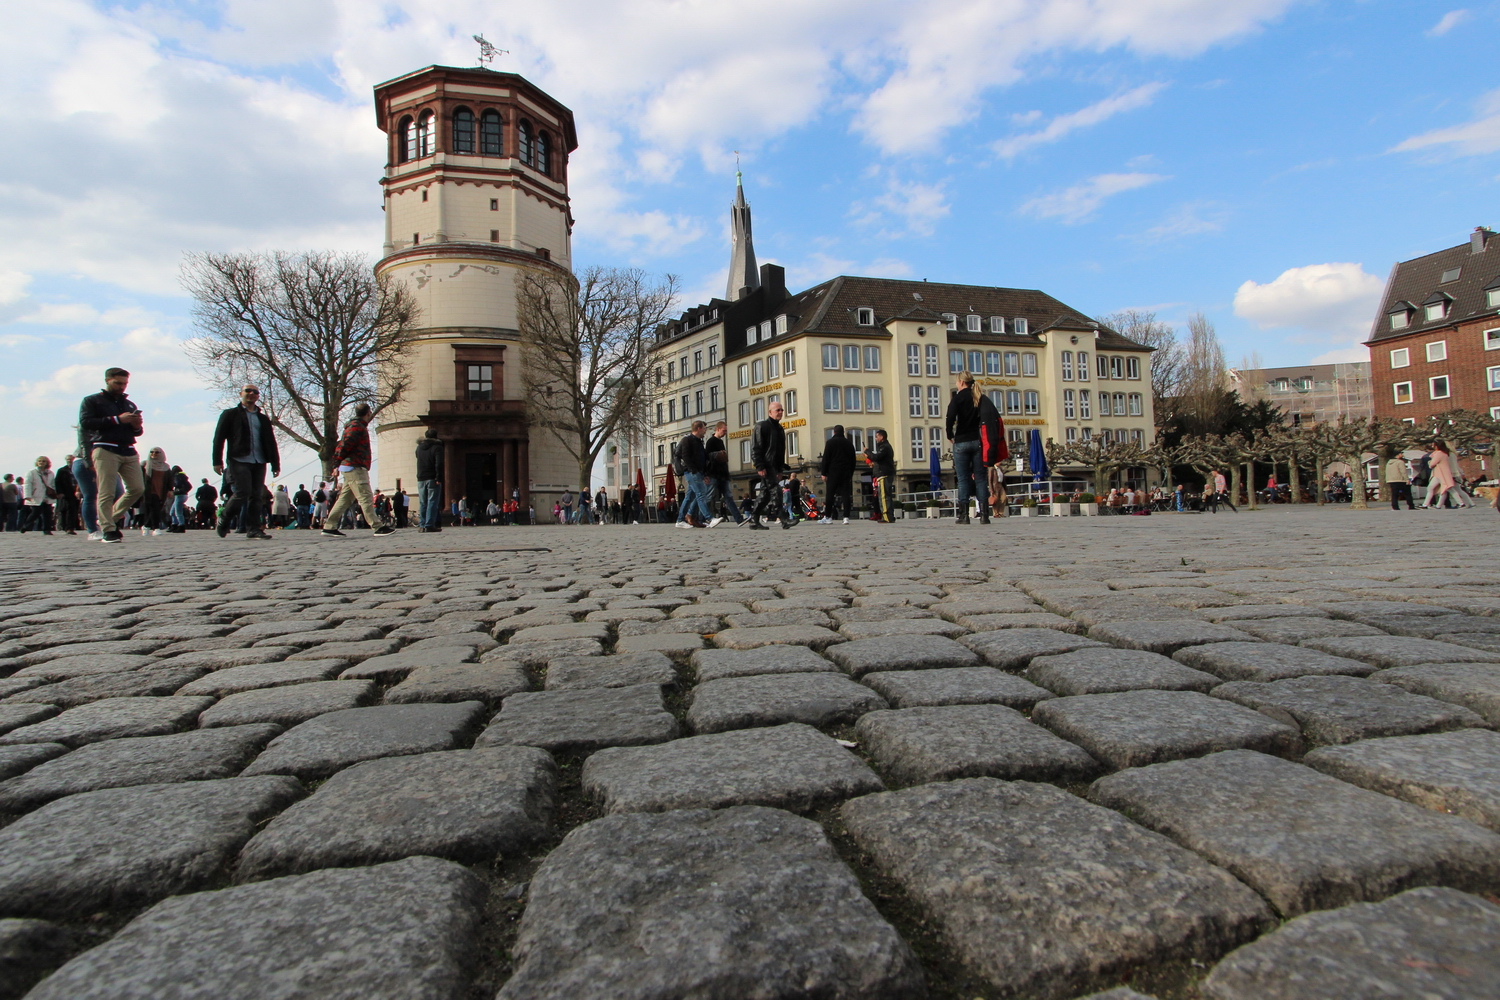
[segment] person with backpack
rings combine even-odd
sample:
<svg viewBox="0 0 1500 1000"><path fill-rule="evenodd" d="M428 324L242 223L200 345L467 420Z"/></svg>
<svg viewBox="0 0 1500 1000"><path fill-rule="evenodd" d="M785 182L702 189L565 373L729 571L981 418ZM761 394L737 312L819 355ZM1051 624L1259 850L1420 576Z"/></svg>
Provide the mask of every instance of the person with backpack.
<svg viewBox="0 0 1500 1000"><path fill-rule="evenodd" d="M957 376L955 392L950 400L946 418L946 436L953 444L953 458L958 494L955 516L956 524L970 524L970 502L976 500L981 525L991 524L988 468L1008 456L1003 425L992 401L979 389L975 376L966 370Z"/></svg>
<svg viewBox="0 0 1500 1000"><path fill-rule="evenodd" d="M699 519L696 526L702 527L714 527L722 520L714 516L709 508L704 475L707 467L707 456L703 440L706 430L706 424L702 419L693 421L690 432L680 441L675 450L673 466L675 471L683 477L684 489L676 520L676 528L690 528L695 526L688 518L695 516Z"/></svg>

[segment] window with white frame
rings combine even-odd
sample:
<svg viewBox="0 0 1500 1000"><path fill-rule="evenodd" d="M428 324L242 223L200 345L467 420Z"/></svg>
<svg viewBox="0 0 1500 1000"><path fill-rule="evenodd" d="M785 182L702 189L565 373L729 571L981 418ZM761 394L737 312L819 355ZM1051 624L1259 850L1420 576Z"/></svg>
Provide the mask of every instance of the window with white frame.
<svg viewBox="0 0 1500 1000"><path fill-rule="evenodd" d="M656 462L657 465L664 465L666 462L666 457L667 453L665 444L658 444Z"/></svg>
<svg viewBox="0 0 1500 1000"><path fill-rule="evenodd" d="M1100 438L1106 446L1114 443L1115 438L1113 429L1100 429Z"/></svg>
<svg viewBox="0 0 1500 1000"><path fill-rule="evenodd" d="M840 353L838 345L828 344L822 345L822 366L823 370L838 370L839 366Z"/></svg>
<svg viewBox="0 0 1500 1000"><path fill-rule="evenodd" d="M1020 372L1020 357L1018 352L1009 351L1004 353L1004 374L1007 376L1018 376Z"/></svg>
<svg viewBox="0 0 1500 1000"><path fill-rule="evenodd" d="M1079 418L1083 420L1091 419L1092 415L1092 407L1090 390L1079 390Z"/></svg>
<svg viewBox="0 0 1500 1000"><path fill-rule="evenodd" d="M766 372L768 379L773 380L779 378L779 356L773 353L766 358Z"/></svg>
<svg viewBox="0 0 1500 1000"><path fill-rule="evenodd" d="M751 421L750 416L750 402L744 401L738 404L738 418L739 426L744 427L749 425Z"/></svg>
<svg viewBox="0 0 1500 1000"><path fill-rule="evenodd" d="M1487 386L1489 391L1500 391L1500 366L1487 367Z"/></svg>
<svg viewBox="0 0 1500 1000"><path fill-rule="evenodd" d="M1029 415L1036 415L1040 413L1039 391L1030 390L1024 392L1024 399L1025 413Z"/></svg>
<svg viewBox="0 0 1500 1000"><path fill-rule="evenodd" d="M939 366L939 347L935 344L928 344L925 348L925 373L927 377L936 377L940 375Z"/></svg>
<svg viewBox="0 0 1500 1000"><path fill-rule="evenodd" d="M708 364L710 368L717 366L719 362L718 355L718 348L717 344L711 344L708 348Z"/></svg>
<svg viewBox="0 0 1500 1000"><path fill-rule="evenodd" d="M766 320L759 324L760 336L760 340L765 341L770 340L773 334L773 324L771 320Z"/></svg>
<svg viewBox="0 0 1500 1000"><path fill-rule="evenodd" d="M1430 399L1436 400L1449 398L1450 394L1449 379L1447 375L1429 378L1429 393Z"/></svg>
<svg viewBox="0 0 1500 1000"><path fill-rule="evenodd" d="M752 325L746 329L746 345L752 345L756 343L758 339L758 326Z"/></svg>
<svg viewBox="0 0 1500 1000"><path fill-rule="evenodd" d="M1073 444L1077 442L1078 432L1078 428L1070 426L1065 429L1065 443L1069 444Z"/></svg>
<svg viewBox="0 0 1500 1000"><path fill-rule="evenodd" d="M1426 358L1428 362L1437 362L1447 360L1447 349L1446 340L1441 341L1431 342L1425 345Z"/></svg>
<svg viewBox="0 0 1500 1000"><path fill-rule="evenodd" d="M786 390L783 401L785 414L789 416L797 413L798 407L797 390Z"/></svg>
<svg viewBox="0 0 1500 1000"><path fill-rule="evenodd" d="M1441 301L1430 303L1425 306L1425 316L1427 322L1432 322L1444 319L1448 314L1449 303L1446 299Z"/></svg>
<svg viewBox="0 0 1500 1000"><path fill-rule="evenodd" d="M862 412L862 402L863 396L861 387L855 386L846 386L844 389L844 408L845 412L855 413Z"/></svg>
<svg viewBox="0 0 1500 1000"><path fill-rule="evenodd" d="M966 331L972 333L977 333L982 332L982 317L977 314L970 313L966 315Z"/></svg>
<svg viewBox="0 0 1500 1000"><path fill-rule="evenodd" d="M953 313L943 313L942 316L945 322L947 330L956 332L957 328L957 316Z"/></svg>
<svg viewBox="0 0 1500 1000"><path fill-rule="evenodd" d="M923 416L923 387L919 384L911 384L908 389L908 411L910 417L919 418Z"/></svg>
<svg viewBox="0 0 1500 1000"><path fill-rule="evenodd" d="M740 442L740 464L747 467L751 462L751 451L752 443L751 439L747 438Z"/></svg>
<svg viewBox="0 0 1500 1000"><path fill-rule="evenodd" d="M859 371L861 366L860 361L861 353L859 345L845 345L843 348L843 369L851 371Z"/></svg>
<svg viewBox="0 0 1500 1000"><path fill-rule="evenodd" d="M700 349L693 352L693 371L696 373L703 371L703 353Z"/></svg>
<svg viewBox="0 0 1500 1000"><path fill-rule="evenodd" d="M1483 346L1486 351L1493 350L1500 350L1500 328L1496 328L1483 331Z"/></svg>
<svg viewBox="0 0 1500 1000"><path fill-rule="evenodd" d="M838 386L825 386L823 392L823 408L825 412L842 412L842 388Z"/></svg>
<svg viewBox="0 0 1500 1000"><path fill-rule="evenodd" d="M796 369L794 348L782 352L782 365L784 374L790 375L795 373Z"/></svg>
<svg viewBox="0 0 1500 1000"><path fill-rule="evenodd" d="M943 416L943 411L941 395L941 387L937 385L929 385L927 388L927 404L928 416L934 418Z"/></svg>
<svg viewBox="0 0 1500 1000"><path fill-rule="evenodd" d="M664 405L659 402L655 406L655 411L656 423L659 425L664 422Z"/></svg>
<svg viewBox="0 0 1500 1000"><path fill-rule="evenodd" d="M1007 414L1018 415L1022 412L1022 395L1020 390L1008 390L1006 394L1006 410Z"/></svg>
<svg viewBox="0 0 1500 1000"><path fill-rule="evenodd" d="M1063 403L1064 419L1071 420L1076 419L1076 394L1074 389L1065 389L1063 393Z"/></svg>
<svg viewBox="0 0 1500 1000"><path fill-rule="evenodd" d="M965 351L955 349L949 351L949 362L950 374L958 374L962 372L966 363Z"/></svg>
<svg viewBox="0 0 1500 1000"><path fill-rule="evenodd" d="M1140 380L1140 358L1132 356L1127 358L1126 363L1126 375L1128 379L1136 380Z"/></svg>
<svg viewBox="0 0 1500 1000"><path fill-rule="evenodd" d="M989 332L1003 334L1005 331L1005 321L1003 317L997 316L991 316L989 319Z"/></svg>
<svg viewBox="0 0 1500 1000"><path fill-rule="evenodd" d="M1024 352L1021 357L1021 375L1027 377L1036 377L1038 374L1038 368L1037 355L1032 352Z"/></svg>
<svg viewBox="0 0 1500 1000"><path fill-rule="evenodd" d="M983 372L983 351L970 351L967 355L967 370L972 374L979 374Z"/></svg>
<svg viewBox="0 0 1500 1000"><path fill-rule="evenodd" d="M681 412L684 419L693 415L689 408L690 401L690 397L688 393L683 393L681 397Z"/></svg>
<svg viewBox="0 0 1500 1000"><path fill-rule="evenodd" d="M1089 357L1088 352L1080 351L1077 354L1077 378L1080 382L1089 380Z"/></svg>
<svg viewBox="0 0 1500 1000"><path fill-rule="evenodd" d="M800 456L800 441L799 432L795 431L785 433L785 446L786 454L792 456Z"/></svg>
<svg viewBox="0 0 1500 1000"><path fill-rule="evenodd" d="M1485 289L1487 308L1500 308L1500 287Z"/></svg>
<svg viewBox="0 0 1500 1000"><path fill-rule="evenodd" d="M775 334L779 335L787 333L789 328L789 317L785 314L779 314L774 321L774 330Z"/></svg>
<svg viewBox="0 0 1500 1000"><path fill-rule="evenodd" d="M1027 335L1029 332L1029 321L1024 317L1016 317L1013 322L1013 332L1022 335Z"/></svg>
<svg viewBox="0 0 1500 1000"><path fill-rule="evenodd" d="M924 428L919 426L911 428L910 438L911 444L911 458L913 462L920 462L926 460L926 433Z"/></svg>
<svg viewBox="0 0 1500 1000"><path fill-rule="evenodd" d="M1060 358L1060 363L1061 379L1064 381L1073 381L1073 353L1070 351L1062 351Z"/></svg>
<svg viewBox="0 0 1500 1000"><path fill-rule="evenodd" d="M865 387L865 411L868 413L876 413L883 412L883 391L881 387L875 386Z"/></svg>
<svg viewBox="0 0 1500 1000"><path fill-rule="evenodd" d="M990 402L995 406L997 413L1003 412L1005 407L1004 394L1003 390L996 389L986 390L985 395L989 398Z"/></svg>
<svg viewBox="0 0 1500 1000"><path fill-rule="evenodd" d="M929 453L936 453L941 454L944 444L944 437L945 431L943 427L934 426L929 428Z"/></svg>
<svg viewBox="0 0 1500 1000"><path fill-rule="evenodd" d="M1393 391L1394 403L1398 405L1413 403L1413 385L1411 381L1394 383L1392 387Z"/></svg>
<svg viewBox="0 0 1500 1000"><path fill-rule="evenodd" d="M863 362L865 371L881 371L880 347L876 346L867 346L863 348Z"/></svg>
<svg viewBox="0 0 1500 1000"><path fill-rule="evenodd" d="M1102 380L1109 378L1109 359L1105 356L1096 356L1096 361L1097 377Z"/></svg>
<svg viewBox="0 0 1500 1000"><path fill-rule="evenodd" d="M860 307L856 312L856 323L860 326L873 326L875 322L875 316L873 308Z"/></svg>
<svg viewBox="0 0 1500 1000"><path fill-rule="evenodd" d="M704 411L704 390L696 390L694 394L694 413L701 415Z"/></svg>
<svg viewBox="0 0 1500 1000"><path fill-rule="evenodd" d="M919 377L921 374L921 345L913 343L907 345L906 349L907 365L907 372L908 376Z"/></svg>
<svg viewBox="0 0 1500 1000"><path fill-rule="evenodd" d="M756 398L753 402L753 416L756 423L763 421L767 416L767 405L765 397L761 396Z"/></svg>
<svg viewBox="0 0 1500 1000"><path fill-rule="evenodd" d="M1130 432L1130 436L1132 444L1140 445L1144 445L1144 432L1140 429L1132 429Z"/></svg>
<svg viewBox="0 0 1500 1000"><path fill-rule="evenodd" d="M1124 379L1124 360L1123 356L1113 356L1110 360L1110 376L1114 379Z"/></svg>
<svg viewBox="0 0 1500 1000"><path fill-rule="evenodd" d="M1000 352L994 351L988 351L985 356L985 365L984 374L991 376L996 376L1002 374L1001 363L1001 356Z"/></svg>
<svg viewBox="0 0 1500 1000"><path fill-rule="evenodd" d="M764 363L762 359L754 359L751 363L751 377L752 383L757 385L761 384L765 381L764 374Z"/></svg>
<svg viewBox="0 0 1500 1000"><path fill-rule="evenodd" d="M1390 366L1393 370L1410 366L1410 352L1409 348L1392 349L1389 353L1390 359Z"/></svg>
<svg viewBox="0 0 1500 1000"><path fill-rule="evenodd" d="M1128 415L1133 416L1143 416L1143 394L1139 393L1132 393L1128 395Z"/></svg>
<svg viewBox="0 0 1500 1000"><path fill-rule="evenodd" d="M677 420L677 402L675 398L668 400L668 421L671 422Z"/></svg>
<svg viewBox="0 0 1500 1000"><path fill-rule="evenodd" d="M1080 429L1080 436L1081 442L1086 443L1090 442L1093 437L1093 433L1092 428L1084 427Z"/></svg>
<svg viewBox="0 0 1500 1000"><path fill-rule="evenodd" d="M717 412L721 407L721 392L720 385L716 382L710 386L710 409Z"/></svg>
<svg viewBox="0 0 1500 1000"><path fill-rule="evenodd" d="M746 388L749 384L749 367L745 364L741 364L737 366L737 383L739 388Z"/></svg>
<svg viewBox="0 0 1500 1000"><path fill-rule="evenodd" d="M1115 393L1113 396L1113 412L1115 416L1123 416L1127 415L1126 395L1123 393Z"/></svg>
<svg viewBox="0 0 1500 1000"><path fill-rule="evenodd" d="M1013 456L1019 458L1021 450L1025 449L1026 439L1026 432L1018 428L1007 428L1007 437Z"/></svg>
<svg viewBox="0 0 1500 1000"><path fill-rule="evenodd" d="M676 361L669 361L667 365L667 382L675 381L677 377Z"/></svg>
<svg viewBox="0 0 1500 1000"><path fill-rule="evenodd" d="M863 451L867 440L873 443L873 432L867 436L863 428L850 427L846 429L846 435L856 453Z"/></svg>
<svg viewBox="0 0 1500 1000"><path fill-rule="evenodd" d="M687 354L682 354L680 361L680 368L682 377L686 378L689 374L689 359Z"/></svg>

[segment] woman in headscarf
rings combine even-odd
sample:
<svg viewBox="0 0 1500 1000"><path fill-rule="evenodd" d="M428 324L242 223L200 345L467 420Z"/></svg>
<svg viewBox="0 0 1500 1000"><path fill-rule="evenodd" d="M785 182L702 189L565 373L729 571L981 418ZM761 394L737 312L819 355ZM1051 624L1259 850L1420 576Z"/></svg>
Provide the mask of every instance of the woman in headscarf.
<svg viewBox="0 0 1500 1000"><path fill-rule="evenodd" d="M164 513L172 495L174 480L173 472L162 448L153 446L141 466L145 488L142 503L143 522L142 533L157 536L166 534Z"/></svg>
<svg viewBox="0 0 1500 1000"><path fill-rule="evenodd" d="M1430 465L1430 482L1424 508L1432 508L1438 505L1443 495L1450 492L1459 505L1463 507L1473 506L1462 489L1458 488L1454 475L1450 453L1445 442L1441 438L1433 441L1429 449Z"/></svg>

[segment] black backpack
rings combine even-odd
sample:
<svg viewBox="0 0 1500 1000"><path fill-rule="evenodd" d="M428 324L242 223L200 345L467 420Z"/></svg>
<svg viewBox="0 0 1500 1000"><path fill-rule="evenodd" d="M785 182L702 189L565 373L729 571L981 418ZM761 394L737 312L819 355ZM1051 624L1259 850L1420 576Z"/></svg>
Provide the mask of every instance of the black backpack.
<svg viewBox="0 0 1500 1000"><path fill-rule="evenodd" d="M680 455L681 442L673 444L671 448L671 463L674 473L679 477L683 476L687 471Z"/></svg>

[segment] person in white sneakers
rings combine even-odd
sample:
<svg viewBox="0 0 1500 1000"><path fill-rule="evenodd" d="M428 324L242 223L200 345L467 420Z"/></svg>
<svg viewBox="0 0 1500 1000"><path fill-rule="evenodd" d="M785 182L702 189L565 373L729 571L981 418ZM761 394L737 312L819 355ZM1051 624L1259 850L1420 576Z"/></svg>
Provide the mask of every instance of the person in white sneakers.
<svg viewBox="0 0 1500 1000"><path fill-rule="evenodd" d="M333 462L343 485L321 532L322 536L345 537L337 527L347 509L357 500L373 535L380 536L392 534L395 529L376 513L369 481L371 458L368 424L372 416L372 409L368 403L361 402L356 406L353 418L346 427L344 434L333 456Z"/></svg>

